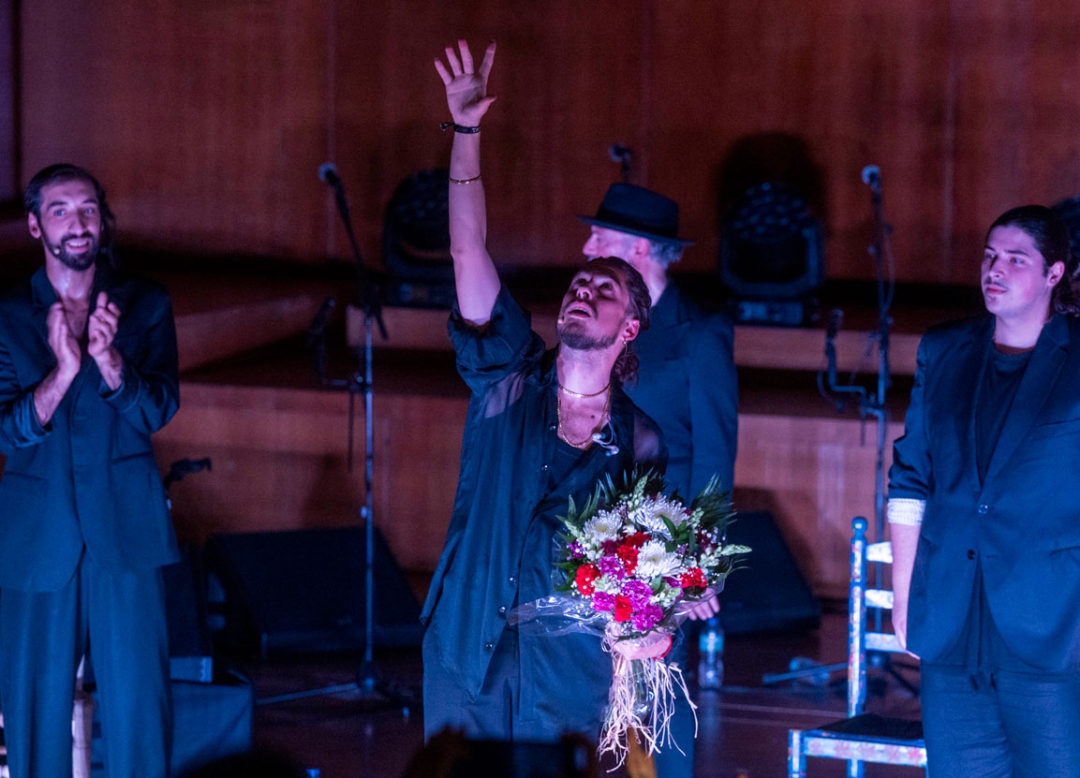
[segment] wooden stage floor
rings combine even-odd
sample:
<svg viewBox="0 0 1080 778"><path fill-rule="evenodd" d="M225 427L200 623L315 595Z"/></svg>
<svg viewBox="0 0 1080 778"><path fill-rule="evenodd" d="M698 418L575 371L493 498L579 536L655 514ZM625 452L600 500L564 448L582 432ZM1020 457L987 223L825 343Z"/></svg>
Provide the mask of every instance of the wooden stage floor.
<svg viewBox="0 0 1080 778"><path fill-rule="evenodd" d="M845 661L846 615L827 612L818 631L795 634L728 635L725 657L725 686L721 691L698 693L699 732L695 775L701 778L782 778L786 773L786 738L789 727L809 728L844 716L843 672L835 672L829 685L816 685L806 681L764 687L762 674L784 672L794 657L805 657L827 664ZM398 708L376 708L352 692L256 706L255 746L287 756L303 767L317 768L322 778L400 778L422 745L422 712L414 709L406 719ZM359 656L299 657L242 662L241 667L253 678L257 698L353 682L360 663ZM919 699L884 672L872 671L877 682L868 704L869 711L911 718L919 717ZM419 649L378 652L375 660L383 679L400 687L419 690L422 672ZM843 777L846 762L814 759L807 765L810 778ZM867 765L866 778L922 776L921 769ZM898 668L902 677L918 684L917 670L905 662ZM608 774L620 778L627 774L622 769ZM696 651L691 650L691 666L696 663Z"/></svg>

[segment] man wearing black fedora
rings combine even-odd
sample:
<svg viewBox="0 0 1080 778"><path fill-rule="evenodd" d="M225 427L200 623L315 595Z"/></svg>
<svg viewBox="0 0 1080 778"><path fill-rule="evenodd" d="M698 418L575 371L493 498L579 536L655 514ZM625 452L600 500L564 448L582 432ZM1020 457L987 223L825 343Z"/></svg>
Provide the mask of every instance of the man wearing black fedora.
<svg viewBox="0 0 1080 778"><path fill-rule="evenodd" d="M650 329L636 338L640 367L637 385L626 388L634 402L660 426L668 446L667 484L685 499L692 499L715 474L727 491L732 487L737 438L737 383L733 355L733 328L725 316L706 312L681 291L668 275L669 266L680 259L684 248L692 243L678 236L678 205L672 200L649 189L617 182L609 187L595 217L578 217L591 226L591 234L582 251L590 259L608 256L624 259L641 273L648 287L652 304ZM678 708L673 724L674 737L684 753L670 748L655 759L659 778L693 775L694 719L685 703ZM715 598L700 605L690 618L700 619L715 615L719 607ZM685 667L687 641L678 641L673 659Z"/></svg>

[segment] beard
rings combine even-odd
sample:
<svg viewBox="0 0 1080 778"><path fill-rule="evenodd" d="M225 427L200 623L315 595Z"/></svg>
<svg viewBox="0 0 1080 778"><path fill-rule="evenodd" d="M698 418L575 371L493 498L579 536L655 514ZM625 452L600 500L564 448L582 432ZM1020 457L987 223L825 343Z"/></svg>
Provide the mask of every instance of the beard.
<svg viewBox="0 0 1080 778"><path fill-rule="evenodd" d="M66 267L74 271L81 272L88 270L96 261L100 252L100 246L98 240L88 233L81 235L71 235L63 237L58 244L51 244L44 238L42 239L48 251ZM91 244L86 252L82 254L73 254L67 250L67 241L89 239Z"/></svg>
<svg viewBox="0 0 1080 778"><path fill-rule="evenodd" d="M583 331L576 326L574 322L565 322L557 325L557 336L560 343L568 348L580 351L601 351L610 348L618 339L618 333L613 333L609 336L603 337L595 336Z"/></svg>

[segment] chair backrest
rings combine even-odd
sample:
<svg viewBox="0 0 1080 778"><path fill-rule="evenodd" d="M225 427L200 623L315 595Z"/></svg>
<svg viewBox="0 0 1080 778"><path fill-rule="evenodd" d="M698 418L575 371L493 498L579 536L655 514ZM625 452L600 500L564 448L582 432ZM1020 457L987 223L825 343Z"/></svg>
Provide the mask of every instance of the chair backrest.
<svg viewBox="0 0 1080 778"><path fill-rule="evenodd" d="M852 538L850 560L848 668L848 717L862 714L866 698L866 651L900 653L904 651L894 633L870 630L867 623L867 609L891 610L893 606L893 593L890 589L868 588L867 575L867 563L892 564L892 550L890 541L869 543L866 536L868 521L862 517L856 517L852 523L854 533Z"/></svg>

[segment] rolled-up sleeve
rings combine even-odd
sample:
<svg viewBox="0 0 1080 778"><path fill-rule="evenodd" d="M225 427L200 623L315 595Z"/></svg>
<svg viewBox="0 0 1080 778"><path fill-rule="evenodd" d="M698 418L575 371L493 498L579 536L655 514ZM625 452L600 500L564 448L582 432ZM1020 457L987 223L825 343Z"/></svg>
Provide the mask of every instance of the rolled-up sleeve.
<svg viewBox="0 0 1080 778"><path fill-rule="evenodd" d="M530 315L521 308L503 285L498 295L489 321L479 328L463 319L455 306L448 323L449 334L456 353L458 371L469 387L475 392L519 369L527 360L540 358L545 348L542 339L532 331Z"/></svg>

